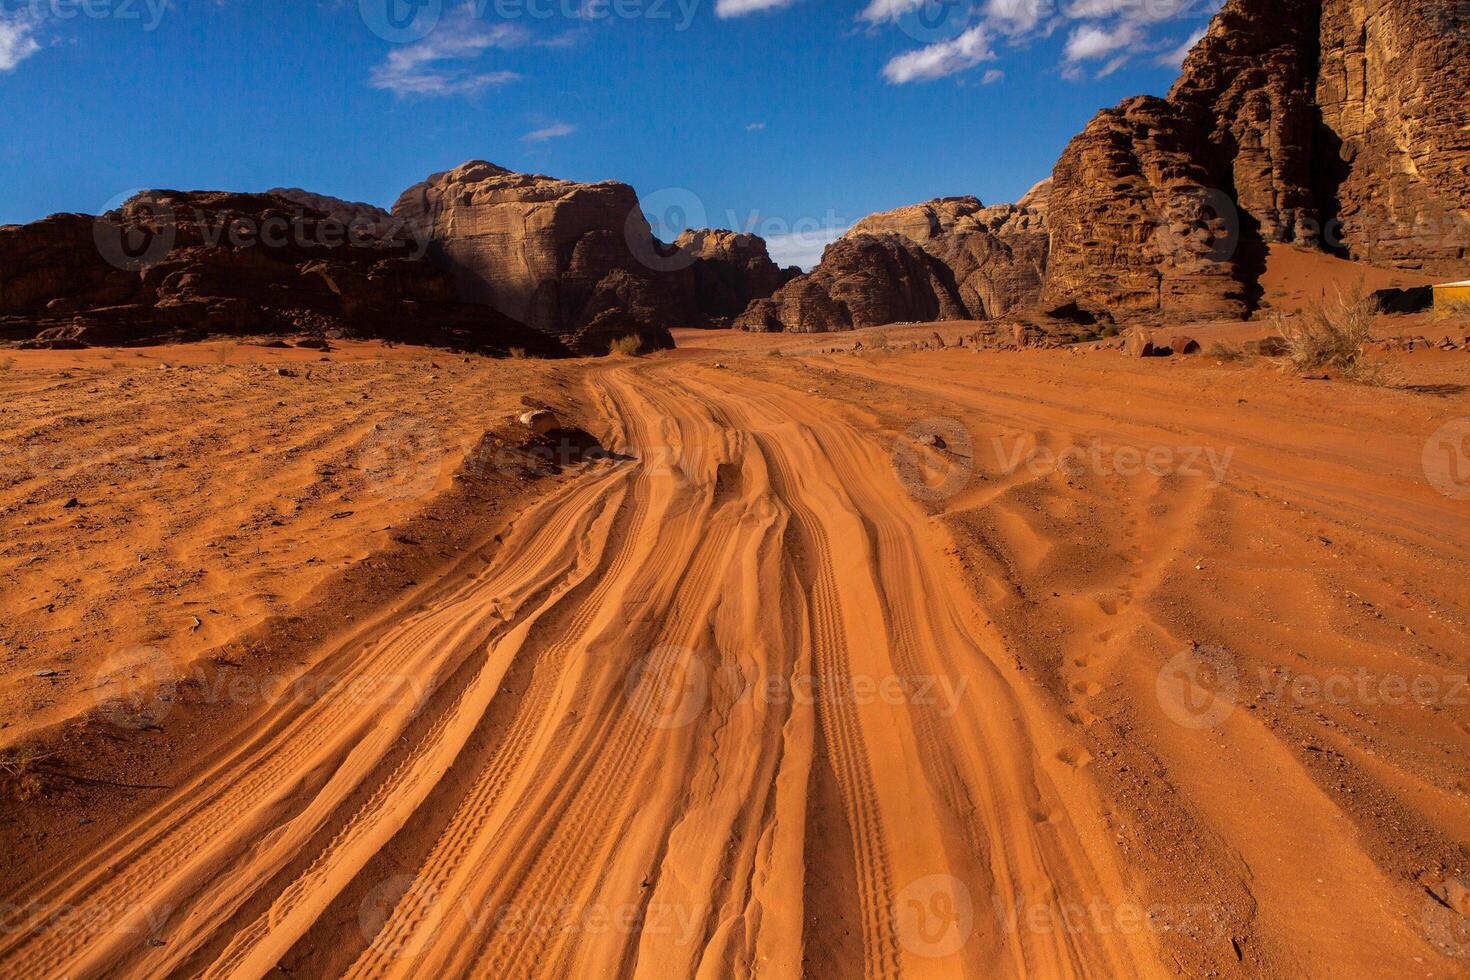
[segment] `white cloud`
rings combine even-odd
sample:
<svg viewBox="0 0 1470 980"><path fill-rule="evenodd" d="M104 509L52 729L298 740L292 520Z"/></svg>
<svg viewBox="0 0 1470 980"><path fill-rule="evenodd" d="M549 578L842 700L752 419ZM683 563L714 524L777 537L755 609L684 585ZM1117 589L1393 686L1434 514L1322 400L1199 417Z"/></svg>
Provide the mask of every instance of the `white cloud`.
<svg viewBox="0 0 1470 980"><path fill-rule="evenodd" d="M906 13L923 6L926 0L870 0L869 4L859 15L860 19L873 23L877 23L896 20Z"/></svg>
<svg viewBox="0 0 1470 980"><path fill-rule="evenodd" d="M520 79L519 73L507 70L484 71L479 59L489 50L514 48L528 42L530 36L519 26L503 23L486 25L474 16L473 6L466 6L440 23L433 33L419 42L392 50L385 61L373 70L370 80L372 87L392 92L399 97L441 97L473 94Z"/></svg>
<svg viewBox="0 0 1470 980"><path fill-rule="evenodd" d="M1135 23L1155 23L1176 18L1196 5L1200 0L1071 0L1064 9L1065 15L1071 19L1105 18L1119 14L1127 21Z"/></svg>
<svg viewBox="0 0 1470 980"><path fill-rule="evenodd" d="M1050 17L1055 9L1052 0L987 0L984 9L986 21L1001 33L1009 35L1019 35L1031 32L1044 20Z"/></svg>
<svg viewBox="0 0 1470 980"><path fill-rule="evenodd" d="M1135 23L1123 21L1110 30L1093 24L1086 24L1073 29L1067 41L1064 53L1066 61L1075 63L1080 61L1107 57L1122 48L1137 44L1142 38L1141 32Z"/></svg>
<svg viewBox="0 0 1470 980"><path fill-rule="evenodd" d="M521 137L522 141L530 143L542 142L571 135L577 131L577 126L561 122L557 122L529 132Z"/></svg>
<svg viewBox="0 0 1470 980"><path fill-rule="evenodd" d="M747 132L752 132L764 130L767 124L764 122L751 122L753 123L747 124L745 128Z"/></svg>
<svg viewBox="0 0 1470 980"><path fill-rule="evenodd" d="M35 39L34 35L37 25L35 21L21 14L9 15L0 10L0 73L7 73L13 71L25 60L41 50L41 46Z"/></svg>
<svg viewBox="0 0 1470 980"><path fill-rule="evenodd" d="M1207 28L1201 27L1190 36L1176 48L1166 51L1158 56L1156 64L1166 67L1179 68L1188 54L1193 48L1204 36Z"/></svg>
<svg viewBox="0 0 1470 980"><path fill-rule="evenodd" d="M1005 78L1005 72L998 69L990 69L985 72L982 78L982 85L988 85L995 84L1001 81Z"/></svg>
<svg viewBox="0 0 1470 980"><path fill-rule="evenodd" d="M1156 40L1151 34L1161 23L1197 13L1212 11L1219 6L1218 0L1065 0L1062 12L1064 18L1083 21L1072 29L1065 47L1061 76L1069 80L1080 80L1088 76L1081 63L1100 60L1104 64L1091 77L1104 78L1123 68L1136 56L1149 56L1157 65L1178 67L1184 56L1204 32L1202 28L1175 50L1173 40ZM1170 49L1160 55L1160 48Z"/></svg>
<svg viewBox="0 0 1470 980"><path fill-rule="evenodd" d="M777 9L791 5L797 0L717 0L715 8L716 17L723 19L737 17L763 11Z"/></svg>
<svg viewBox="0 0 1470 980"><path fill-rule="evenodd" d="M765 239L770 256L777 265L784 267L793 265L809 271L819 263L824 249L846 232L847 227L822 227L769 237Z"/></svg>
<svg viewBox="0 0 1470 980"><path fill-rule="evenodd" d="M889 61L883 70L884 77L892 84L902 84L912 81L938 79L968 69L982 62L996 59L985 25L976 25L952 40L936 43L898 56Z"/></svg>

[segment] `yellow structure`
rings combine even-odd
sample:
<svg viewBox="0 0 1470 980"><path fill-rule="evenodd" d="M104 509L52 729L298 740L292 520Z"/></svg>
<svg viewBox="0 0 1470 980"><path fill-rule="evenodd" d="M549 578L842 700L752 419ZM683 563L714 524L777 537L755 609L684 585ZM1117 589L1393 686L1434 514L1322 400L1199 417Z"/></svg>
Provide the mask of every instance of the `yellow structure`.
<svg viewBox="0 0 1470 980"><path fill-rule="evenodd" d="M1470 309L1470 280L1433 286L1433 305L1436 311L1445 312L1454 309Z"/></svg>

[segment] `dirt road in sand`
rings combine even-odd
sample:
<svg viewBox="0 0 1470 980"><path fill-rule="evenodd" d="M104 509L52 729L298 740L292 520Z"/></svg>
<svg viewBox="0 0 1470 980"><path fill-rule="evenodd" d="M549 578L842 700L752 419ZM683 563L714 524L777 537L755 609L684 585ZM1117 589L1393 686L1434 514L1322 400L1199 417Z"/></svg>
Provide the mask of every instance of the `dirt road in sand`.
<svg viewBox="0 0 1470 980"><path fill-rule="evenodd" d="M1231 429L1232 382L1217 380L1188 423L1156 415L1193 382L1136 378L1137 410L1089 403L1031 360L979 390L969 352L935 352L899 366L864 360L743 357L728 370L699 355L594 368L584 382L614 452L516 517L491 560L385 609L314 661L315 696L283 699L97 847L8 897L24 914L0 938L0 975L17 976L487 976L792 977L1462 976L1452 897L1434 904L1467 839L1466 712L1445 696L1432 710L1235 695L1221 713L1216 688L1192 675L1176 693L1167 668L1182 651L1228 644L1237 688L1250 688L1259 666L1452 677L1465 672L1466 597L1447 582L1468 554L1458 503L1407 489L1407 455L1336 432L1272 396L1251 430ZM1007 466L976 449L1023 430L1052 453L1099 438L1107 445L1239 448L1229 474ZM1350 503L1362 519L1328 528L1321 514ZM1389 622L1336 611L1358 602L1389 610ZM894 439L906 423L944 413L940 423ZM1318 430L1279 429L1277 414Z"/></svg>
<svg viewBox="0 0 1470 980"><path fill-rule="evenodd" d="M1052 974L1137 972L1150 952L1135 936L1086 943L1027 933L983 935L984 955L964 943L1000 880L1005 903L1121 893L1097 817L1056 756L1067 739L1013 667L991 660L973 613L938 558L923 511L897 496L886 453L836 421L795 422L789 393L754 400L711 371L621 370L600 374L593 383L622 429L611 442L639 462L614 462L519 519L501 562L410 609L393 611L333 656L342 691L282 710L107 848L35 897L43 907L89 906L99 915L84 932L58 929L6 943L0 962L8 974L261 976L300 941L311 945L325 970L352 975L592 975L612 965L652 977L758 972L791 975L806 966L835 975L993 975L995 967ZM412 850L414 879L363 888L364 873L384 848ZM169 910L161 945L137 942L160 910ZM561 928L568 909L608 921Z"/></svg>

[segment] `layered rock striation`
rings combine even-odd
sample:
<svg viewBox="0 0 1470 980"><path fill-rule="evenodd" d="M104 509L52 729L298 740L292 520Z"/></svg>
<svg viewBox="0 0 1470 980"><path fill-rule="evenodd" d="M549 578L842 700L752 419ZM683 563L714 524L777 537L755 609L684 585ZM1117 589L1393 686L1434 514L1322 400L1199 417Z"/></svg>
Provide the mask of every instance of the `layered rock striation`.
<svg viewBox="0 0 1470 980"><path fill-rule="evenodd" d="M474 161L435 175L403 192L392 211L429 248L429 256L453 274L461 300L486 304L545 333L574 343L581 353L597 353L576 341L599 316L612 311L651 348L672 346L669 327L699 325L705 320L697 305L692 261L654 239L633 188L618 182L583 183L513 172L483 161Z"/></svg>
<svg viewBox="0 0 1470 980"><path fill-rule="evenodd" d="M1228 0L1188 58L1167 99L1134 98L1102 112L1066 148L1054 171L1047 218L1052 236L1048 281L1042 301L1106 309L1128 315L1241 315L1253 307L1266 243L1281 242L1323 248L1346 257L1450 278L1470 274L1470 23L1454 0Z"/></svg>

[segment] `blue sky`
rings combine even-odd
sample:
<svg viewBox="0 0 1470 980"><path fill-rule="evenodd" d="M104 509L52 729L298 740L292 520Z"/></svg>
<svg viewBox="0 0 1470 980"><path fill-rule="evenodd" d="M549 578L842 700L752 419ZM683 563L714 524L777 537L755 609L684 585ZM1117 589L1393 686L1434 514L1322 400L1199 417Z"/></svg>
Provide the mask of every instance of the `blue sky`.
<svg viewBox="0 0 1470 980"><path fill-rule="evenodd" d="M1204 0L564 0L0 0L0 223L29 221L60 211L97 212L138 187L252 190L287 185L388 206L407 185L472 158L578 180L620 179L643 195L681 204L692 222L761 232L787 261L809 262L824 242L867 213L937 196L973 193L988 202L1013 200L1048 172L1063 147L1097 109L1137 93L1164 94L1176 74L1180 52L1209 20Z"/></svg>

